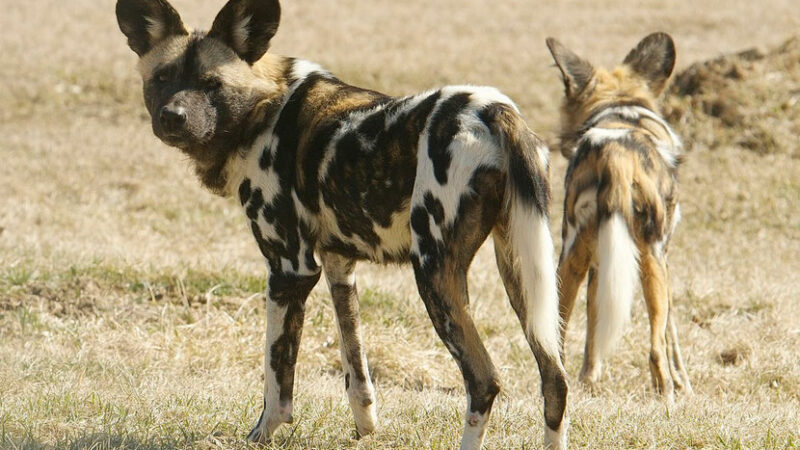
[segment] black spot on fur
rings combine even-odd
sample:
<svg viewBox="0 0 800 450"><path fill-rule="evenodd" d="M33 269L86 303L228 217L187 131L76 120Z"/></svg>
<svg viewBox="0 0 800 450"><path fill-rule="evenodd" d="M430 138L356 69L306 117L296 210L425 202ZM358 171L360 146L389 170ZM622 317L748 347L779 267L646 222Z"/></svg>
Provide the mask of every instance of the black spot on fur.
<svg viewBox="0 0 800 450"><path fill-rule="evenodd" d="M270 147L265 147L263 150L261 155L259 159L259 166L261 170L265 170L269 169L272 164L272 155Z"/></svg>
<svg viewBox="0 0 800 450"><path fill-rule="evenodd" d="M252 194L251 183L250 179L246 178L242 182L239 187L238 193L240 202L244 206L250 199Z"/></svg>
<svg viewBox="0 0 800 450"><path fill-rule="evenodd" d="M384 130L386 118L386 108L376 113L372 114L365 118L358 128L358 133L364 137L367 141L371 142L375 141Z"/></svg>
<svg viewBox="0 0 800 450"><path fill-rule="evenodd" d="M576 151L569 162L565 178L565 186L568 188L571 182L573 173L576 167L578 167L596 148L587 140L581 140Z"/></svg>
<svg viewBox="0 0 800 450"><path fill-rule="evenodd" d="M320 209L319 200L319 180L318 175L321 164L332 138L342 124L339 120L329 120L324 124L319 126L317 130L310 139L304 152L303 160L301 161L304 178L302 186L299 186L299 195L305 206L313 213L318 213Z"/></svg>
<svg viewBox="0 0 800 450"><path fill-rule="evenodd" d="M598 197L599 198L606 196L609 189L610 189L612 176L607 167L600 170L597 187ZM599 221L603 221L609 218L612 211L609 210L606 202L598 202L597 207L597 212Z"/></svg>
<svg viewBox="0 0 800 450"><path fill-rule="evenodd" d="M252 193L250 197L250 200L246 208L246 213L248 217L252 220L256 220L260 209L264 204L264 198L262 192L260 188L256 188Z"/></svg>
<svg viewBox="0 0 800 450"><path fill-rule="evenodd" d="M661 238L662 233L661 227L655 221L656 213L653 205L647 202L641 202L641 203L634 205L635 223L639 224L639 229L646 243L652 243Z"/></svg>
<svg viewBox="0 0 800 450"><path fill-rule="evenodd" d="M251 231L256 241L260 251L267 261L269 267L276 272L280 270L280 260L273 247L273 244L263 237L262 233L258 224L255 220L251 220Z"/></svg>
<svg viewBox="0 0 800 450"><path fill-rule="evenodd" d="M450 167L450 144L461 126L458 119L458 115L469 103L470 93L459 93L443 101L431 119L428 140L428 155L433 163L433 172L439 184L443 185L447 184L447 171Z"/></svg>
<svg viewBox="0 0 800 450"><path fill-rule="evenodd" d="M367 259L367 255L361 253L355 245L349 242L345 242L335 236L325 237L325 239L319 243L322 250L344 256L353 259Z"/></svg>
<svg viewBox="0 0 800 450"><path fill-rule="evenodd" d="M426 263L420 266L421 270L428 272L435 269L440 262L442 249L440 244L431 233L429 215L425 207L421 206L415 206L411 212L411 228L417 236L420 254L419 257Z"/></svg>
<svg viewBox="0 0 800 450"><path fill-rule="evenodd" d="M440 185L446 185L448 180L447 173L452 158L449 147L452 140L460 128L460 122L458 116L470 102L470 93L460 93L452 96L441 103L431 120L429 131L428 154L434 164L434 174Z"/></svg>
<svg viewBox="0 0 800 450"><path fill-rule="evenodd" d="M427 210L433 218L435 223L440 226L444 220L444 209L442 204L440 200L434 197L432 193L429 191L424 194L424 200L425 206Z"/></svg>

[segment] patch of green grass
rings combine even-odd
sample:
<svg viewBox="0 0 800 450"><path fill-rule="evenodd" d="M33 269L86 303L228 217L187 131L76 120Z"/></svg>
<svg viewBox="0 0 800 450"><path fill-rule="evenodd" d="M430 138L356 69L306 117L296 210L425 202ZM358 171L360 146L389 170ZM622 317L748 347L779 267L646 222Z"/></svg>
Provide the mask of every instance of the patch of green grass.
<svg viewBox="0 0 800 450"><path fill-rule="evenodd" d="M21 334L23 335L38 331L44 328L38 312L26 306L23 306L13 311L13 315L15 318Z"/></svg>
<svg viewBox="0 0 800 450"><path fill-rule="evenodd" d="M128 268L117 267L98 262L93 264L80 266L71 266L62 271L47 271L19 265L0 272L0 285L7 294L12 287L21 287L27 284L39 284L52 287L63 287L82 280L90 280L103 289L118 291L122 290L138 294L162 293L178 294L183 296L194 297L210 294L224 296L264 292L266 288L266 275L260 276L242 273L230 270L217 273L211 273L189 269L183 272L169 273L159 273L143 272ZM39 287L32 289L36 291Z"/></svg>
<svg viewBox="0 0 800 450"><path fill-rule="evenodd" d="M4 270L0 276L0 292L6 292L13 288L22 286L35 279L42 279L43 277L39 271L26 265L21 264L17 264Z"/></svg>
<svg viewBox="0 0 800 450"><path fill-rule="evenodd" d="M360 311L365 320L378 322L385 326L408 325L415 321L416 312L410 310L405 302L396 296L383 291L367 288L359 292Z"/></svg>

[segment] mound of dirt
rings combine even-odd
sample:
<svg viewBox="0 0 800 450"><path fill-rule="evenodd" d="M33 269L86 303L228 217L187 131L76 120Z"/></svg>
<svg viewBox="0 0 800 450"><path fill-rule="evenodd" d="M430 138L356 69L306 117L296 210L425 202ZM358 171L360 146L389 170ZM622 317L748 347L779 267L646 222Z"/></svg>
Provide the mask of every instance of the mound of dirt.
<svg viewBox="0 0 800 450"><path fill-rule="evenodd" d="M762 154L775 153L786 154L800 159L800 36L790 39L771 51L752 49L693 64L681 73L677 74L667 96L664 114L684 139L687 148L715 148L729 146L740 146Z"/></svg>

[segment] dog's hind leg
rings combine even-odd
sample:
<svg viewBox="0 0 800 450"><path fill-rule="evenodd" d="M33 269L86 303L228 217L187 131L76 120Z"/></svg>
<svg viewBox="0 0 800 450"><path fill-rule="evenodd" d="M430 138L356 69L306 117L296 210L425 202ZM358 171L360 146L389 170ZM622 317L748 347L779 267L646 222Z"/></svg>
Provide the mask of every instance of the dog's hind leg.
<svg viewBox="0 0 800 450"><path fill-rule="evenodd" d="M595 390L602 368L602 359L595 342L596 332L598 325L597 280L597 270L594 268L589 269L587 287L587 328L584 355L582 367L579 376L579 380L591 391Z"/></svg>
<svg viewBox="0 0 800 450"><path fill-rule="evenodd" d="M672 290L668 282L669 308L669 312L667 320L667 353L670 363L670 371L676 390L681 390L690 396L694 393L683 360L678 338L677 329L675 321L675 312L673 308L673 303ZM667 280L669 279L667 274Z"/></svg>
<svg viewBox="0 0 800 450"><path fill-rule="evenodd" d="M558 319L555 313L555 305L549 307L541 302L556 302L555 292L550 295L542 295L532 298L531 292L546 293L548 284L554 284L552 264L552 246L546 221L546 216L531 213L526 222L527 228L534 241L516 242L517 245L533 244L533 248L540 249L536 264L523 264L517 256L520 252L520 247L515 248L507 229L508 221L501 221L494 231L495 254L500 274L511 304L520 321L527 340L538 364L542 382L542 392L544 399L544 413L546 425L545 436L545 446L554 450L567 447L567 436L568 418L566 410L568 387L558 345L553 337L557 336ZM531 320L539 322L539 327L546 326L547 330L531 327ZM524 281L534 282L533 290L524 288ZM551 307L553 311L550 317L538 317L545 314ZM574 280L576 286L581 280Z"/></svg>
<svg viewBox="0 0 800 450"><path fill-rule="evenodd" d="M495 396L499 393L500 387L498 374L479 336L468 309L466 267L461 267L445 258L441 263L441 267L433 271L427 270L423 267L414 267L420 293L437 333L455 360L462 372L468 400L467 413L461 445L462 450L472 449L476 450L480 448Z"/></svg>
<svg viewBox="0 0 800 450"><path fill-rule="evenodd" d="M565 361L564 342L569 320L574 307L580 285L586 276L591 257L589 238L590 234L589 230L583 230L576 236L577 232L565 221L564 226L567 230L563 245L557 273L559 285L559 311L561 326L561 354L562 362Z"/></svg>
<svg viewBox="0 0 800 450"><path fill-rule="evenodd" d="M374 431L377 421L374 388L368 370L368 366L359 328L360 324L358 298L354 272L356 262L350 259L333 253L321 252L320 257L332 297L339 333L340 347L345 380L345 386L359 435L365 435Z"/></svg>
<svg viewBox="0 0 800 450"><path fill-rule="evenodd" d="M667 326L669 310L669 295L667 271L665 261L653 253L650 249L646 248L642 252L640 260L640 269L642 285L651 327L651 347L649 363L653 384L656 391L664 396L670 404L674 400L674 386L669 371L670 362L667 356L666 343Z"/></svg>
<svg viewBox="0 0 800 450"><path fill-rule="evenodd" d="M480 448L494 400L500 389L499 376L480 338L468 308L467 270L475 253L486 238L496 222L502 199L503 176L499 171L487 170L473 175L470 185L471 189L454 198L459 200L458 215L450 220L445 216L442 201L429 192L418 196L419 202L412 203L411 221L412 233L411 259L419 291L437 333L461 370L468 399L464 431L461 443L461 450Z"/></svg>

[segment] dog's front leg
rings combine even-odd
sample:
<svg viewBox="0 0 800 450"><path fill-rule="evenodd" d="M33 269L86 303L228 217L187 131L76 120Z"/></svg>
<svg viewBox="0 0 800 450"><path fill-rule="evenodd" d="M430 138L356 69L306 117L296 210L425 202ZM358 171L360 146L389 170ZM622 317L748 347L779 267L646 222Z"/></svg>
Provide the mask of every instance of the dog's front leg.
<svg viewBox="0 0 800 450"><path fill-rule="evenodd" d="M301 275L272 272L269 277L266 302L267 324L266 337L264 403L260 418L248 436L248 440L264 443L269 442L272 434L281 423L289 423L293 422L292 409L294 372L303 324L305 304L308 295L320 277L320 273L312 275Z"/></svg>

